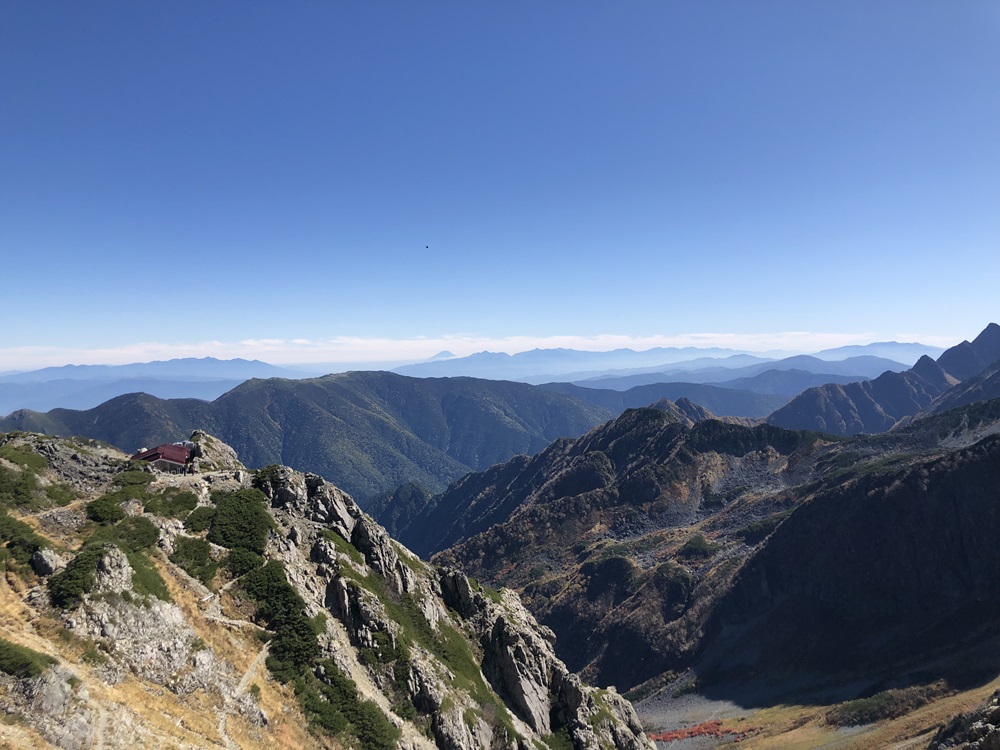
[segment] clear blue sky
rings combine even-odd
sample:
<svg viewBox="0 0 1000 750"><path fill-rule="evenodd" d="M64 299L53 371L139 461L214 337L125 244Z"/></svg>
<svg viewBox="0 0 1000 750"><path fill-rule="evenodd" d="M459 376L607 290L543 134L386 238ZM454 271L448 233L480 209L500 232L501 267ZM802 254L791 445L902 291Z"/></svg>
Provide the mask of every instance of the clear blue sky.
<svg viewBox="0 0 1000 750"><path fill-rule="evenodd" d="M33 2L9 0L0 6L0 251L5 324L0 335L0 369L96 359L216 354L288 361L339 356L404 358L443 341L482 349L497 341L567 343L604 334L646 343L701 333L733 335L729 343L773 344L775 332L805 332L821 345L904 337L942 344L973 336L1000 311L1000 5L994 0L726 0L626 2Z"/></svg>

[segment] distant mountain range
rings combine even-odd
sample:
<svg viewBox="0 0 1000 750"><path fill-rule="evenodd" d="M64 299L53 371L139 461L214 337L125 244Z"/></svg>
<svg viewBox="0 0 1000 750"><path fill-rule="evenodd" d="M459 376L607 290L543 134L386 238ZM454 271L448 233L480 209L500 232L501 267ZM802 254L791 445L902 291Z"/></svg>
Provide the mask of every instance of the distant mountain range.
<svg viewBox="0 0 1000 750"><path fill-rule="evenodd" d="M603 353L565 349L535 350L514 355L485 352L459 358L444 350L425 362L397 367L396 372L417 377L467 376L542 384L550 381L573 382L603 378L635 376L633 380L587 382L585 386L620 390L656 382L716 383L755 376L769 369L788 370L797 369L816 374L825 373L829 378L821 382L838 382L840 375L850 375L852 380L872 377L888 369L906 369L900 362L875 358L898 352L901 362L917 351L941 351L924 345L889 342L820 352L816 357L775 359L727 349L690 347L653 349L639 352L627 348ZM142 392L162 398L190 398L212 400L248 379L278 377L297 379L343 371L343 364L313 365L299 369L283 368L256 360L222 360L205 357L116 365L71 365L0 374L0 417L18 409L45 411L56 408L89 409L119 395ZM725 386L788 397L818 382L806 378L797 392L795 377L786 377L780 386L750 382ZM392 365L357 364L353 370L381 369Z"/></svg>
<svg viewBox="0 0 1000 750"><path fill-rule="evenodd" d="M836 361L859 356L874 356L893 360L913 365L921 356L937 357L943 352L945 348L916 343L882 342L876 342L864 345L852 345L822 350L812 355L817 358L827 360Z"/></svg>
<svg viewBox="0 0 1000 750"><path fill-rule="evenodd" d="M254 360L237 359L223 360L212 358L184 358L179 359L122 365L70 365L23 372L10 373L0 376L0 416L20 408L45 411L55 408L88 409L122 394L142 392L163 398L192 398L212 400L248 379L273 377L304 378L304 373Z"/></svg>
<svg viewBox="0 0 1000 750"><path fill-rule="evenodd" d="M120 365L71 365L44 368L32 371L8 373L0 377L0 382L17 382L21 383L69 380L105 380L117 378L202 378L246 380L255 377L292 377L303 374L298 371L269 364L258 360L234 359L222 360L210 357L200 358L185 358Z"/></svg>
<svg viewBox="0 0 1000 750"><path fill-rule="evenodd" d="M788 358L788 354L778 352L761 354L729 349L681 347L677 348L655 348L643 351L622 349L606 352L594 352L565 349L538 349L513 355L500 352L482 352L464 357L442 358L395 368L394 372L419 377L467 376L541 383L556 380L574 382L586 379L657 372L670 373L714 367L724 369L767 363ZM874 344L825 350L813 358L830 362L855 357L871 357L889 361L874 372L832 368L820 369L793 363L779 369L803 369L815 372L874 376L888 369L904 369L922 355L939 355L942 349L915 343L880 342Z"/></svg>
<svg viewBox="0 0 1000 750"><path fill-rule="evenodd" d="M189 399L160 399L144 394L125 394L86 411L57 409L44 413L22 410L0 420L0 431L16 429L58 435L77 435L103 440L132 453L142 447L184 439L195 429L207 430L236 448L245 463L256 468L277 462L326 477L362 501L414 480L435 492L470 471L484 469L517 454L534 454L559 437L574 437L612 416L611 412L578 399L525 384L464 378L417 379L384 372L353 372L303 380L250 379L212 402Z"/></svg>
<svg viewBox="0 0 1000 750"><path fill-rule="evenodd" d="M746 354L737 350L719 348L669 347L638 351L627 348L603 352L597 352L568 349L539 349L513 354L485 351L463 357L439 358L396 368L395 372L417 377L443 377L466 376L494 379L507 379L523 381L530 379L544 379L581 371L603 371L641 367L655 367L700 358L717 359Z"/></svg>
<svg viewBox="0 0 1000 750"><path fill-rule="evenodd" d="M912 368L902 372L886 372L872 380L842 384L830 384L806 390L770 416L767 420L772 424L791 429L813 429L839 435L884 432L930 408L959 384L981 375L1000 359L1000 326L992 322L971 342L965 341L944 351L936 361L927 356L921 357ZM958 404L962 397L957 395L952 403Z"/></svg>
<svg viewBox="0 0 1000 750"><path fill-rule="evenodd" d="M877 376L886 371L901 371L906 369L906 365L896 361L869 356L858 356L835 362L827 361L807 355L798 355L778 360L765 360L737 366L730 366L732 360L725 360L725 367L716 362L704 367L705 360L700 362L698 367L673 368L655 372L645 372L571 381L586 387L624 390L639 385L661 382L679 381L723 385L734 380L751 378L769 371L797 371L834 378L866 379Z"/></svg>
<svg viewBox="0 0 1000 750"><path fill-rule="evenodd" d="M625 391L591 388L569 383L550 383L538 387L573 397L600 407L616 415L629 408L648 406L661 399L673 401L687 399L720 416L735 416L756 418L765 417L787 401L787 396L762 394L750 391L696 383L658 383L637 386Z"/></svg>

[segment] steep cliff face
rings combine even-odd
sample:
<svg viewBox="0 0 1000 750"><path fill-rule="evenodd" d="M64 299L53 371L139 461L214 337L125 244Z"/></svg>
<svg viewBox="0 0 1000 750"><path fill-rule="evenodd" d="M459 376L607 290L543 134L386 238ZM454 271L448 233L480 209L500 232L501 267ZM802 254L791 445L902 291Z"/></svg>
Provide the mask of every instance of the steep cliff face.
<svg viewBox="0 0 1000 750"><path fill-rule="evenodd" d="M754 672L832 674L865 668L875 671L917 656L925 659L937 652L948 652L974 633L981 637L997 630L996 619L1000 609L1000 550L995 542L1000 526L1000 510L996 490L1000 483L1000 436L992 435L966 449L918 461L886 477L870 474L815 495L775 530L764 546L744 564L709 625L703 668L719 675L751 668Z"/></svg>
<svg viewBox="0 0 1000 750"><path fill-rule="evenodd" d="M437 527L437 535L427 534L424 542L455 543L433 559L469 570L477 578L521 590L533 612L556 632L561 656L596 682L630 688L678 664L697 642L711 596L732 576L736 555L746 554L745 540L757 541L764 532L754 530L753 523L793 508L802 499L781 493L807 478L822 443L815 434L791 433L764 424L753 428L713 421L684 425L672 413L637 408L575 440L557 443L533 459L516 459L490 471L466 477L439 498L426 526ZM705 534L728 534L730 551L723 555L723 545Z"/></svg>
<svg viewBox="0 0 1000 750"><path fill-rule="evenodd" d="M7 574L0 586L0 708L24 718L22 725L0 726L0 737L20 745L52 743L67 748L118 746L330 747L342 742L365 748L541 748L555 736L577 748L651 748L630 705L613 692L585 687L554 655L551 633L538 625L513 592L484 589L456 570L432 567L395 542L342 491L318 477L275 465L258 472L236 469L185 476L154 475L129 464L123 454L84 458L86 445L24 434L0 438L0 497L8 506L0 532ZM2 494L11 477L23 486L16 496ZM65 488L53 502L45 487ZM215 462L230 454L216 444ZM79 463L86 472L63 471Z"/></svg>
<svg viewBox="0 0 1000 750"><path fill-rule="evenodd" d="M1000 460L1000 400L929 416L886 434L831 440L815 433L788 432L766 425L751 428L708 420L688 427L655 410L634 410L578 439L555 444L534 459L521 459L464 479L435 501L461 519L437 531L471 530L432 560L461 567L480 580L518 590L529 609L558 635L557 648L569 666L597 684L646 689L694 668L701 683L735 683L756 673L800 681L841 670L862 674L891 673L893 659L922 654L987 633L1000 605L1000 567L988 539L1000 531L994 505Z"/></svg>

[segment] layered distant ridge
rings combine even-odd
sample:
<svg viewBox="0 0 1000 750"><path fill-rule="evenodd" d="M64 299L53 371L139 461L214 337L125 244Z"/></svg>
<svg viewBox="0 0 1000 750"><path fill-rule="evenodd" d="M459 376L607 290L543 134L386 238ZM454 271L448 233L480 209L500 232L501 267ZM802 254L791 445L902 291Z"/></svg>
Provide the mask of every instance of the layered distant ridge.
<svg viewBox="0 0 1000 750"><path fill-rule="evenodd" d="M808 389L774 412L768 419L771 424L791 429L812 429L839 435L883 432L928 408L953 388L982 373L1000 358L1000 326L992 322L971 342L965 341L945 351L936 361L924 354L912 368L903 372L886 372L873 380L843 384L830 384Z"/></svg>

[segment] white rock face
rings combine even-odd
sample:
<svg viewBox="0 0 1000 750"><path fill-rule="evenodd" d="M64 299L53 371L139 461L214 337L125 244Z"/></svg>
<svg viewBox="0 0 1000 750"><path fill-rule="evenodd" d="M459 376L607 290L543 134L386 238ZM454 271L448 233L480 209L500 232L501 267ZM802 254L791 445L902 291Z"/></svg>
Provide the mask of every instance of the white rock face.
<svg viewBox="0 0 1000 750"><path fill-rule="evenodd" d="M35 551L32 556L30 563L34 571L40 576L47 576L57 572L65 567L67 563L66 559L51 549L47 548L43 548Z"/></svg>
<svg viewBox="0 0 1000 750"><path fill-rule="evenodd" d="M107 546L102 556L98 562L96 583L93 590L94 594L109 593L120 593L132 590L132 579L134 572L125 553L115 546Z"/></svg>
<svg viewBox="0 0 1000 750"><path fill-rule="evenodd" d="M417 560L403 561L407 553L357 507L350 497L318 477L271 466L260 485L274 507L283 511L281 522L290 527L287 538L268 547L285 562L287 577L314 606L321 607L341 621L354 648L378 650L380 637L394 645L408 636L373 591L383 586L388 596L411 602L435 631L447 620L449 628L469 635L483 655L482 676L510 712L509 720L522 737L540 737L566 726L577 749L611 747L623 750L649 750L652 746L630 704L612 691L598 691L583 685L554 654L552 631L539 625L513 592L504 591L500 603L473 589L467 577L455 570L440 571ZM409 701L420 712L431 715L431 729L438 747L447 750L485 750L498 745L496 717L487 721L491 708L479 704L466 690L456 689L455 674L432 654L413 644L404 687ZM365 564L359 564L320 533L322 526L332 530L361 553ZM529 740L511 740L509 747L533 747ZM320 578L324 583L321 596L308 581ZM381 579L382 584L365 584L365 579ZM385 678L373 673L375 682ZM457 622L447 609L458 614Z"/></svg>
<svg viewBox="0 0 1000 750"><path fill-rule="evenodd" d="M196 464L199 471L209 470L214 471L242 471L247 468L241 463L235 450L223 441L201 430L196 430L191 434L190 441L195 444L194 454L196 458Z"/></svg>
<svg viewBox="0 0 1000 750"><path fill-rule="evenodd" d="M37 677L25 680L16 680L0 672L0 686L5 687L7 708L25 717L42 735L47 741L64 750L81 750L93 746L96 718L94 712L88 704L89 697L85 687L79 685L72 671L56 664Z"/></svg>

